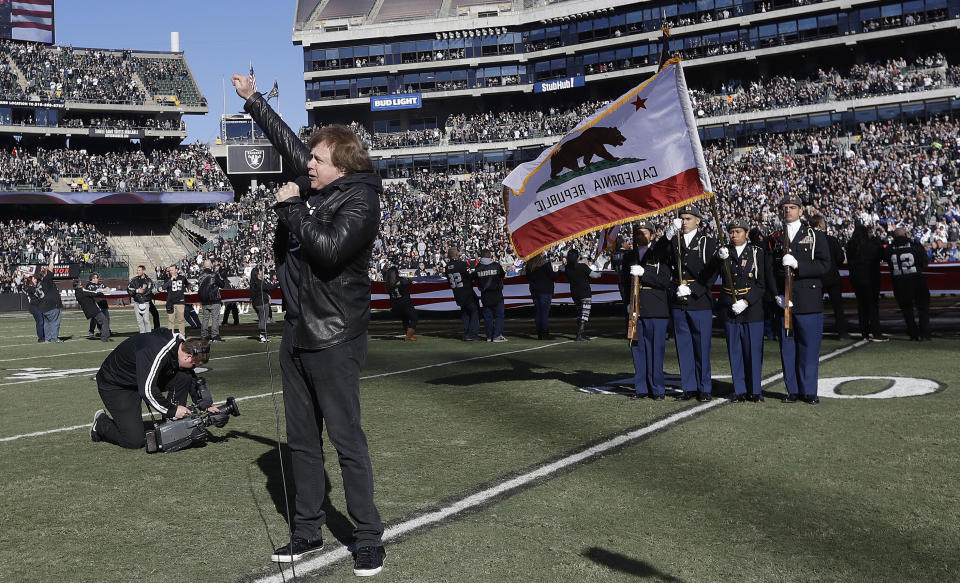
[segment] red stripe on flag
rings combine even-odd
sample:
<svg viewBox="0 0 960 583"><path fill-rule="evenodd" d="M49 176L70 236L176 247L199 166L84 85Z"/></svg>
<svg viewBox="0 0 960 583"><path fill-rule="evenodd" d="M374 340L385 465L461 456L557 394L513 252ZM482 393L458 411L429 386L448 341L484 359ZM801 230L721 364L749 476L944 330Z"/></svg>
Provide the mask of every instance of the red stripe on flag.
<svg viewBox="0 0 960 583"><path fill-rule="evenodd" d="M28 16L46 18L52 18L53 14L51 11L47 10L44 11L17 9L16 8L11 11L12 16Z"/></svg>
<svg viewBox="0 0 960 583"><path fill-rule="evenodd" d="M654 184L604 194L564 208L529 222L516 230L512 237L517 252L524 257L561 239L594 228L598 225L622 220L627 217L650 214L683 202L699 195L703 192L697 168L691 168L672 177Z"/></svg>
<svg viewBox="0 0 960 583"><path fill-rule="evenodd" d="M13 22L11 28L15 29L20 28L31 28L40 29L48 31L52 31L52 24L48 23L21 22L20 22Z"/></svg>

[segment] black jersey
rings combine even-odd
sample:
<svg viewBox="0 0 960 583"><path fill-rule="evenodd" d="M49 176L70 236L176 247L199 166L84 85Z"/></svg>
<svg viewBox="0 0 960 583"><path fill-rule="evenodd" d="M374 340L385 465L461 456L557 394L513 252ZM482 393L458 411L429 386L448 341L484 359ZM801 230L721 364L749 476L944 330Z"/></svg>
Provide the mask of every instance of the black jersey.
<svg viewBox="0 0 960 583"><path fill-rule="evenodd" d="M485 258L481 259L481 263L477 267L474 276L481 294L481 301L485 307L495 306L504 302L502 290L503 290L505 273L501 265L493 260Z"/></svg>
<svg viewBox="0 0 960 583"><path fill-rule="evenodd" d="M458 259L449 262L445 268L444 273L451 287L456 303L460 306L465 306L476 302L476 296L473 291L471 274L467 265L464 261Z"/></svg>
<svg viewBox="0 0 960 583"><path fill-rule="evenodd" d="M896 281L923 280L923 270L928 264L927 254L920 244L903 237L895 237L893 243L883 249L882 254L884 259L890 267L891 277Z"/></svg>
<svg viewBox="0 0 960 583"><path fill-rule="evenodd" d="M178 276L169 280L164 283L164 288L168 293L166 301L167 304L185 304L185 295L189 287L189 284L186 278L182 275L178 275Z"/></svg>

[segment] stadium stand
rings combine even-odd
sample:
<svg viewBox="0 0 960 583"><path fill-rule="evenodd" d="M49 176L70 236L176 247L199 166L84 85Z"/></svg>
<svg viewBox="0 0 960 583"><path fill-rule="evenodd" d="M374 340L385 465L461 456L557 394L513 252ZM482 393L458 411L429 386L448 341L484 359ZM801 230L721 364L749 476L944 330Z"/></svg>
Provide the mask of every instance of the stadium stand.
<svg viewBox="0 0 960 583"><path fill-rule="evenodd" d="M331 19L344 18L356 16L367 16L376 3L376 0L331 0L321 9L318 19Z"/></svg>
<svg viewBox="0 0 960 583"><path fill-rule="evenodd" d="M389 22L405 20L416 20L428 18L432 18L438 15L444 0L391 0L383 3L375 19L376 22Z"/></svg>

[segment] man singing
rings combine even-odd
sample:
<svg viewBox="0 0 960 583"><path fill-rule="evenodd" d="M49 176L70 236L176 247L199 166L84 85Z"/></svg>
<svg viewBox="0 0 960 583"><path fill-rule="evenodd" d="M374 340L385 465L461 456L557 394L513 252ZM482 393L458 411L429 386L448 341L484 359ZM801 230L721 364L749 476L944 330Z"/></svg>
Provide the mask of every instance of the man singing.
<svg viewBox="0 0 960 583"><path fill-rule="evenodd" d="M247 76L234 75L232 81L247 111L298 176L309 176L309 187L302 192L296 183L288 183L276 193L278 219L275 253L286 310L280 354L288 442L291 452L296 495L290 543L276 550L271 560L288 563L322 549L321 527L326 518L321 506L325 496L324 469L321 436L323 422L338 454L349 516L354 522L354 574L369 577L381 572L385 553L382 542L383 525L373 499L373 474L366 438L360 424L359 375L367 353L367 331L370 314L370 285L368 270L373 242L379 231L381 182L362 142L349 128L341 125L326 126L313 133L306 148L293 131L275 114Z"/></svg>

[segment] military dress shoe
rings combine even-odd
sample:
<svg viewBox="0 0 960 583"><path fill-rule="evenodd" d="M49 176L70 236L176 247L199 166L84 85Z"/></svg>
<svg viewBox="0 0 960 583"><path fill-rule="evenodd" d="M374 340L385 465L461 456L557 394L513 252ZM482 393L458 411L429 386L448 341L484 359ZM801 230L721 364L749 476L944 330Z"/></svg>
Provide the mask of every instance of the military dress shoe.
<svg viewBox="0 0 960 583"><path fill-rule="evenodd" d="M735 394L731 396L730 401L732 403L741 403L746 401L746 399L745 395L741 394Z"/></svg>
<svg viewBox="0 0 960 583"><path fill-rule="evenodd" d="M787 403L794 403L798 401L798 396L795 394L788 394L784 399L783 397L782 402Z"/></svg>
<svg viewBox="0 0 960 583"><path fill-rule="evenodd" d="M665 395L661 394L662 395L654 395L651 399L657 401L661 401L665 400Z"/></svg>
<svg viewBox="0 0 960 583"><path fill-rule="evenodd" d="M817 404L820 402L819 397L814 395L815 396L810 396L804 397L804 401L809 404Z"/></svg>
<svg viewBox="0 0 960 583"><path fill-rule="evenodd" d="M635 393L629 396L630 400L640 400L646 398L647 394L641 394Z"/></svg>
<svg viewBox="0 0 960 583"><path fill-rule="evenodd" d="M710 393L700 392L699 391L697 398L698 402L708 402L712 400L712 397Z"/></svg>
<svg viewBox="0 0 960 583"><path fill-rule="evenodd" d="M747 396L747 400L751 402L763 402L765 398L761 395L752 395L752 394Z"/></svg>
<svg viewBox="0 0 960 583"><path fill-rule="evenodd" d="M697 393L692 391L688 391L690 392L683 392L678 398L679 400L686 401L692 399L696 397Z"/></svg>

